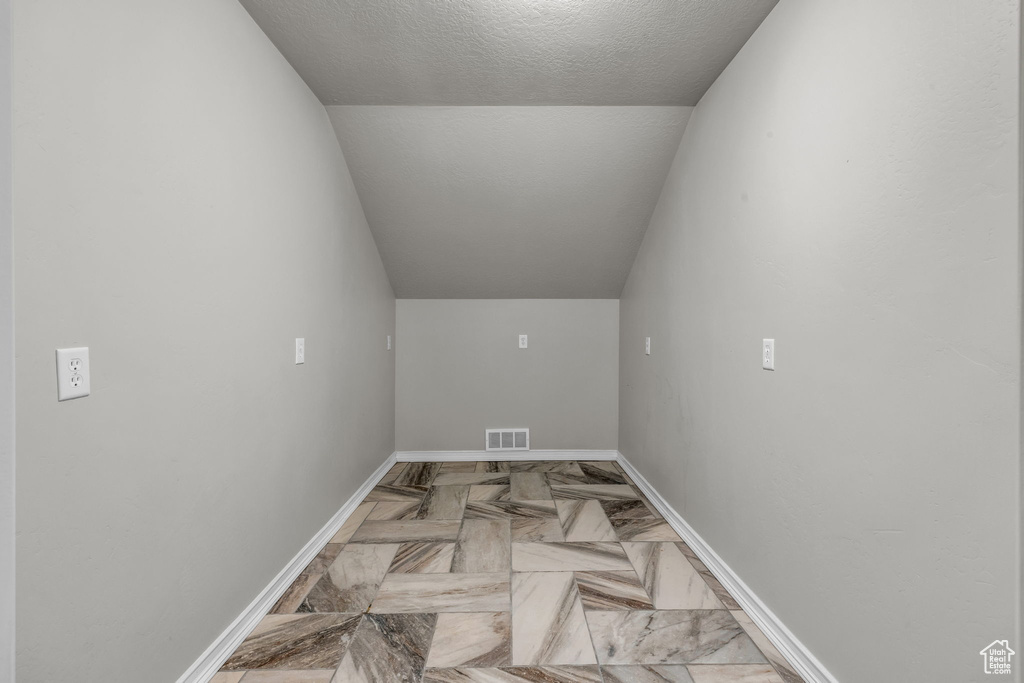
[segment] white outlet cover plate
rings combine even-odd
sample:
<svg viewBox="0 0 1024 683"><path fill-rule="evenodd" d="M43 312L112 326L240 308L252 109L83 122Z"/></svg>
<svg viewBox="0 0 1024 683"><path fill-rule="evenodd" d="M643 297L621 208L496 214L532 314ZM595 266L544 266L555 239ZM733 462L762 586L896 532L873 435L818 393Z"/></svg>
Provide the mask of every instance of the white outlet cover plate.
<svg viewBox="0 0 1024 683"><path fill-rule="evenodd" d="M528 348L528 335L522 334L519 337L519 348L524 349Z"/></svg>
<svg viewBox="0 0 1024 683"><path fill-rule="evenodd" d="M89 351L88 347L56 349L56 356L58 391L58 401L65 401L90 395L90 374Z"/></svg>
<svg viewBox="0 0 1024 683"><path fill-rule="evenodd" d="M296 338L295 343L295 364L304 364L304 351L305 343L304 338Z"/></svg>
<svg viewBox="0 0 1024 683"><path fill-rule="evenodd" d="M775 341L774 339L763 339L762 351L763 369L775 371L775 351L774 347Z"/></svg>

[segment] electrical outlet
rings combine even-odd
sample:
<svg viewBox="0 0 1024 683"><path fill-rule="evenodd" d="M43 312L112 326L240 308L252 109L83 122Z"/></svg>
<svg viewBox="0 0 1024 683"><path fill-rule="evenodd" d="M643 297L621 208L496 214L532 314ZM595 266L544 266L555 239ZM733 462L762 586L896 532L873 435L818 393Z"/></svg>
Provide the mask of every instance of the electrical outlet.
<svg viewBox="0 0 1024 683"><path fill-rule="evenodd" d="M305 348L304 338L296 338L295 343L295 364L304 364L304 346Z"/></svg>
<svg viewBox="0 0 1024 683"><path fill-rule="evenodd" d="M774 339L763 339L762 351L763 369L775 371L775 360Z"/></svg>
<svg viewBox="0 0 1024 683"><path fill-rule="evenodd" d="M90 395L89 349L85 346L76 348L56 349L56 355L58 390L58 401L65 401Z"/></svg>
<svg viewBox="0 0 1024 683"><path fill-rule="evenodd" d="M650 355L651 351L651 338L646 336L645 341L645 353L646 355Z"/></svg>
<svg viewBox="0 0 1024 683"><path fill-rule="evenodd" d="M528 348L528 336L522 333L519 337L519 348L524 349Z"/></svg>

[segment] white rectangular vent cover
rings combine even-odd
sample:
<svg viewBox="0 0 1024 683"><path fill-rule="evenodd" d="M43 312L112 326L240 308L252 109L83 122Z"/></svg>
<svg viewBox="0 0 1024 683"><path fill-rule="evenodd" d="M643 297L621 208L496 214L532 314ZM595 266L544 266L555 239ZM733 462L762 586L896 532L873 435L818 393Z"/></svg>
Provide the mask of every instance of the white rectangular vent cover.
<svg viewBox="0 0 1024 683"><path fill-rule="evenodd" d="M529 429L521 428L515 429L486 429L486 451L513 450L529 450Z"/></svg>

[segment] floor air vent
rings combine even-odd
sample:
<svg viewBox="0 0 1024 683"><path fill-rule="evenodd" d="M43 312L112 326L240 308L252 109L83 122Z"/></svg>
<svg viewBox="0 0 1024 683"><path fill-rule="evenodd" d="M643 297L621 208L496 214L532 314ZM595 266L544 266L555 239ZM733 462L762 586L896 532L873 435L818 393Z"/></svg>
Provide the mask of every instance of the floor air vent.
<svg viewBox="0 0 1024 683"><path fill-rule="evenodd" d="M485 435L486 451L513 450L529 450L529 429L487 429Z"/></svg>

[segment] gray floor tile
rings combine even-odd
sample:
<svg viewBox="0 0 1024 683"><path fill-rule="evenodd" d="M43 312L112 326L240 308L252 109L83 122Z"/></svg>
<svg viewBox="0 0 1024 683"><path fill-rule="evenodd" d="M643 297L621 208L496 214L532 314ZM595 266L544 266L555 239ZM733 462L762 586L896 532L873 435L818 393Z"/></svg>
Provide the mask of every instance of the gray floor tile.
<svg viewBox="0 0 1024 683"><path fill-rule="evenodd" d="M510 589L508 573L492 573L478 574L453 573L449 574L388 574L384 579L370 608L371 613L442 612L493 612L510 610Z"/></svg>
<svg viewBox="0 0 1024 683"><path fill-rule="evenodd" d="M336 667L351 641L361 618L361 614L316 614L312 615L267 615L257 626L221 668L226 671L260 669L327 669Z"/></svg>
<svg viewBox="0 0 1024 683"><path fill-rule="evenodd" d="M542 667L477 668L426 669L422 683L602 683L602 677L598 666L546 666Z"/></svg>
<svg viewBox="0 0 1024 683"><path fill-rule="evenodd" d="M688 669L694 683L784 683L782 679L771 666L765 665L690 665Z"/></svg>
<svg viewBox="0 0 1024 683"><path fill-rule="evenodd" d="M583 605L586 610L649 610L654 609L651 599L634 571L606 571L604 572L576 572L575 576Z"/></svg>
<svg viewBox="0 0 1024 683"><path fill-rule="evenodd" d="M426 666L436 668L465 667L479 668L507 666L511 664L511 617L509 612L489 612L485 613L439 613Z"/></svg>
<svg viewBox="0 0 1024 683"><path fill-rule="evenodd" d="M574 571L612 571L634 569L619 543L567 543L513 543L512 548L512 567L515 572Z"/></svg>
<svg viewBox="0 0 1024 683"><path fill-rule="evenodd" d="M604 675L604 683L694 683L685 665L617 665L615 666L603 666L602 671Z"/></svg>
<svg viewBox="0 0 1024 683"><path fill-rule="evenodd" d="M446 573L451 571L455 547L455 543L431 542L414 542L401 544L387 573L416 573L423 574Z"/></svg>
<svg viewBox="0 0 1024 683"><path fill-rule="evenodd" d="M419 520L373 521L367 520L359 528L350 540L350 544L396 543L405 542L454 541L458 533L461 523L457 520Z"/></svg>
<svg viewBox="0 0 1024 683"><path fill-rule="evenodd" d="M672 543L627 542L621 544L641 581L652 599L656 609L725 609L725 607L680 550Z"/></svg>
<svg viewBox="0 0 1024 683"><path fill-rule="evenodd" d="M347 683L377 683L388 681L415 683L421 679L436 620L436 614L365 614L337 670L335 681Z"/></svg>
<svg viewBox="0 0 1024 683"><path fill-rule="evenodd" d="M512 661L514 665L585 665L597 663L586 620L573 575L567 572L515 573L512 578Z"/></svg>
<svg viewBox="0 0 1024 683"><path fill-rule="evenodd" d="M463 521L456 543L452 572L465 573L509 573L511 568L510 548L511 544L510 527L510 519L468 519Z"/></svg>
<svg viewBox="0 0 1024 683"><path fill-rule="evenodd" d="M467 502L470 488L468 485L434 485L428 490L416 515L416 519L455 520L462 520L465 506Z"/></svg>
<svg viewBox="0 0 1024 683"><path fill-rule="evenodd" d="M605 514L598 500L557 500L556 506L566 542L575 542L614 542L619 540L615 530Z"/></svg>
<svg viewBox="0 0 1024 683"><path fill-rule="evenodd" d="M664 611L593 611L586 614L598 658L601 664L648 664L733 663L738 664L767 663L764 657L729 612L724 610L668 610Z"/></svg>
<svg viewBox="0 0 1024 683"><path fill-rule="evenodd" d="M398 544L350 544L345 546L325 573L309 592L299 607L298 612L363 612L370 604L398 549Z"/></svg>

